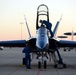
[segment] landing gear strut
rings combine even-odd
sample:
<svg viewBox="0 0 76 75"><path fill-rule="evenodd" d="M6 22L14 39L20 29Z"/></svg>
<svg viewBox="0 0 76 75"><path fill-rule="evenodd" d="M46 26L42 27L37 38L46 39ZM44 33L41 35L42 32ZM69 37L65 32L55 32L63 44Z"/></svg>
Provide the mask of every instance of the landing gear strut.
<svg viewBox="0 0 76 75"><path fill-rule="evenodd" d="M39 60L38 63L38 68L41 69L41 66L42 64L45 70L47 67L47 61L46 61L48 57L46 56L48 55L42 52L41 55L39 52L39 56L36 58Z"/></svg>
<svg viewBox="0 0 76 75"><path fill-rule="evenodd" d="M54 43L55 49L58 55L59 59L59 60L55 65L54 67L57 68L66 68L66 64L64 64L59 51L57 47L55 40ZM55 52L54 51L54 53L55 53Z"/></svg>
<svg viewBox="0 0 76 75"><path fill-rule="evenodd" d="M58 55L59 59L58 63L57 68L66 68L66 64L64 64L60 54L58 49L56 50ZM55 66L56 68L56 65Z"/></svg>
<svg viewBox="0 0 76 75"><path fill-rule="evenodd" d="M59 60L57 60L57 59L54 51L53 53L51 53L52 58L55 63L54 68L58 68L63 69L61 68L66 68L66 64L63 63L61 56L57 56L59 57ZM60 53L59 52L59 54L60 54Z"/></svg>
<svg viewBox="0 0 76 75"><path fill-rule="evenodd" d="M44 69L48 68L47 67L47 64L45 60L43 65ZM41 69L41 64L42 64L39 60L38 64L38 68Z"/></svg>

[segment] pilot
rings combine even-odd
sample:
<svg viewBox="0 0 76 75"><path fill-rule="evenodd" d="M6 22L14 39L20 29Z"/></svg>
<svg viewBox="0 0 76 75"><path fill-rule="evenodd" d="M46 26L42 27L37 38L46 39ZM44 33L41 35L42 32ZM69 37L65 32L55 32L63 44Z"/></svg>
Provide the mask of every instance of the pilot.
<svg viewBox="0 0 76 75"><path fill-rule="evenodd" d="M51 30L52 24L49 22L45 20L40 20L40 23L43 23L40 25L44 25L45 24L47 29L50 31L51 37L53 37L53 32Z"/></svg>

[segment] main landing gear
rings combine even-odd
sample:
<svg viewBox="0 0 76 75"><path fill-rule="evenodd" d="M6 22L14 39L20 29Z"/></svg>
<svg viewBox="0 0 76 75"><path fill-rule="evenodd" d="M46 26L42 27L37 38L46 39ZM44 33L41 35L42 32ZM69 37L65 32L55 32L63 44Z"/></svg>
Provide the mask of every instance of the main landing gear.
<svg viewBox="0 0 76 75"><path fill-rule="evenodd" d="M58 68L66 68L66 64L64 64L60 54L58 49L56 49L59 59L58 64L54 64L56 65L53 67Z"/></svg>
<svg viewBox="0 0 76 75"><path fill-rule="evenodd" d="M54 50L56 50L50 54L52 54L52 57L55 63L54 68L66 68L66 64L64 64L59 51L57 45L55 41L53 42L54 44ZM57 54L59 59L58 61L56 58L55 51Z"/></svg>
<svg viewBox="0 0 76 75"><path fill-rule="evenodd" d="M63 63L62 59L58 56L59 57L59 60L56 58L55 52L50 53L49 57L50 57L50 61L51 61L51 57L52 57L53 60L54 62L54 68L59 68L62 69L62 68L66 68L66 64ZM50 57L50 56L52 56Z"/></svg>
<svg viewBox="0 0 76 75"><path fill-rule="evenodd" d="M48 68L47 67L47 60L48 58L47 53L43 52L41 54L40 52L37 56L38 61L39 59L38 63L38 67L40 70L43 65L44 69ZM54 68L66 68L66 64L64 64L58 49L56 47L56 51L58 55L59 59L58 61L56 58L55 52L51 53L53 55L49 55L52 56L52 58L55 63ZM22 62L24 62L22 64L26 66L27 69L30 69L31 67L31 61L29 49L28 47L25 47L23 51L24 54L25 52L25 59L24 57Z"/></svg>
<svg viewBox="0 0 76 75"><path fill-rule="evenodd" d="M56 56L57 56L55 53L55 51L51 51L53 52L49 53L49 60L51 63L51 57L54 63L54 68L63 69L61 68L66 68L66 64L64 64L62 60L58 55L59 59L59 61ZM59 54L60 54L60 53L59 52Z"/></svg>

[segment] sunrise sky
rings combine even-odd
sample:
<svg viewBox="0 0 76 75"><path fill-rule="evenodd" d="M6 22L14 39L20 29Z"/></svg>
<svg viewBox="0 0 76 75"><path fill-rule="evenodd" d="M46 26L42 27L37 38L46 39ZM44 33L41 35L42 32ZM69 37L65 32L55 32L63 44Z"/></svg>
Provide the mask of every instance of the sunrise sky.
<svg viewBox="0 0 76 75"><path fill-rule="evenodd" d="M24 13L26 16L27 20L32 36L35 36L36 34L36 19L37 7L41 4L46 4L48 6L49 10L50 21L52 24L53 25L52 28L53 29L57 21L58 20L59 20L61 15L63 14L62 20L59 26L58 30L57 35L63 35L64 32L66 32L74 30L75 33L76 31L76 0L0 0L0 40L10 40L21 39L21 24L19 23L23 23L22 26L22 39L27 39L29 36L25 25L24 18Z"/></svg>

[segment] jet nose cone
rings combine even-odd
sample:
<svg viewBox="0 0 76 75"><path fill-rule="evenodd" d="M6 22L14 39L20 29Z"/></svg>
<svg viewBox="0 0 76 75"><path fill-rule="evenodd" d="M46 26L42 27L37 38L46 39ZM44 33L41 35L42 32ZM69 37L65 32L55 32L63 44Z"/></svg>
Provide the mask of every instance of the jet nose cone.
<svg viewBox="0 0 76 75"><path fill-rule="evenodd" d="M46 46L45 45L42 41L40 44L40 48L42 49Z"/></svg>

